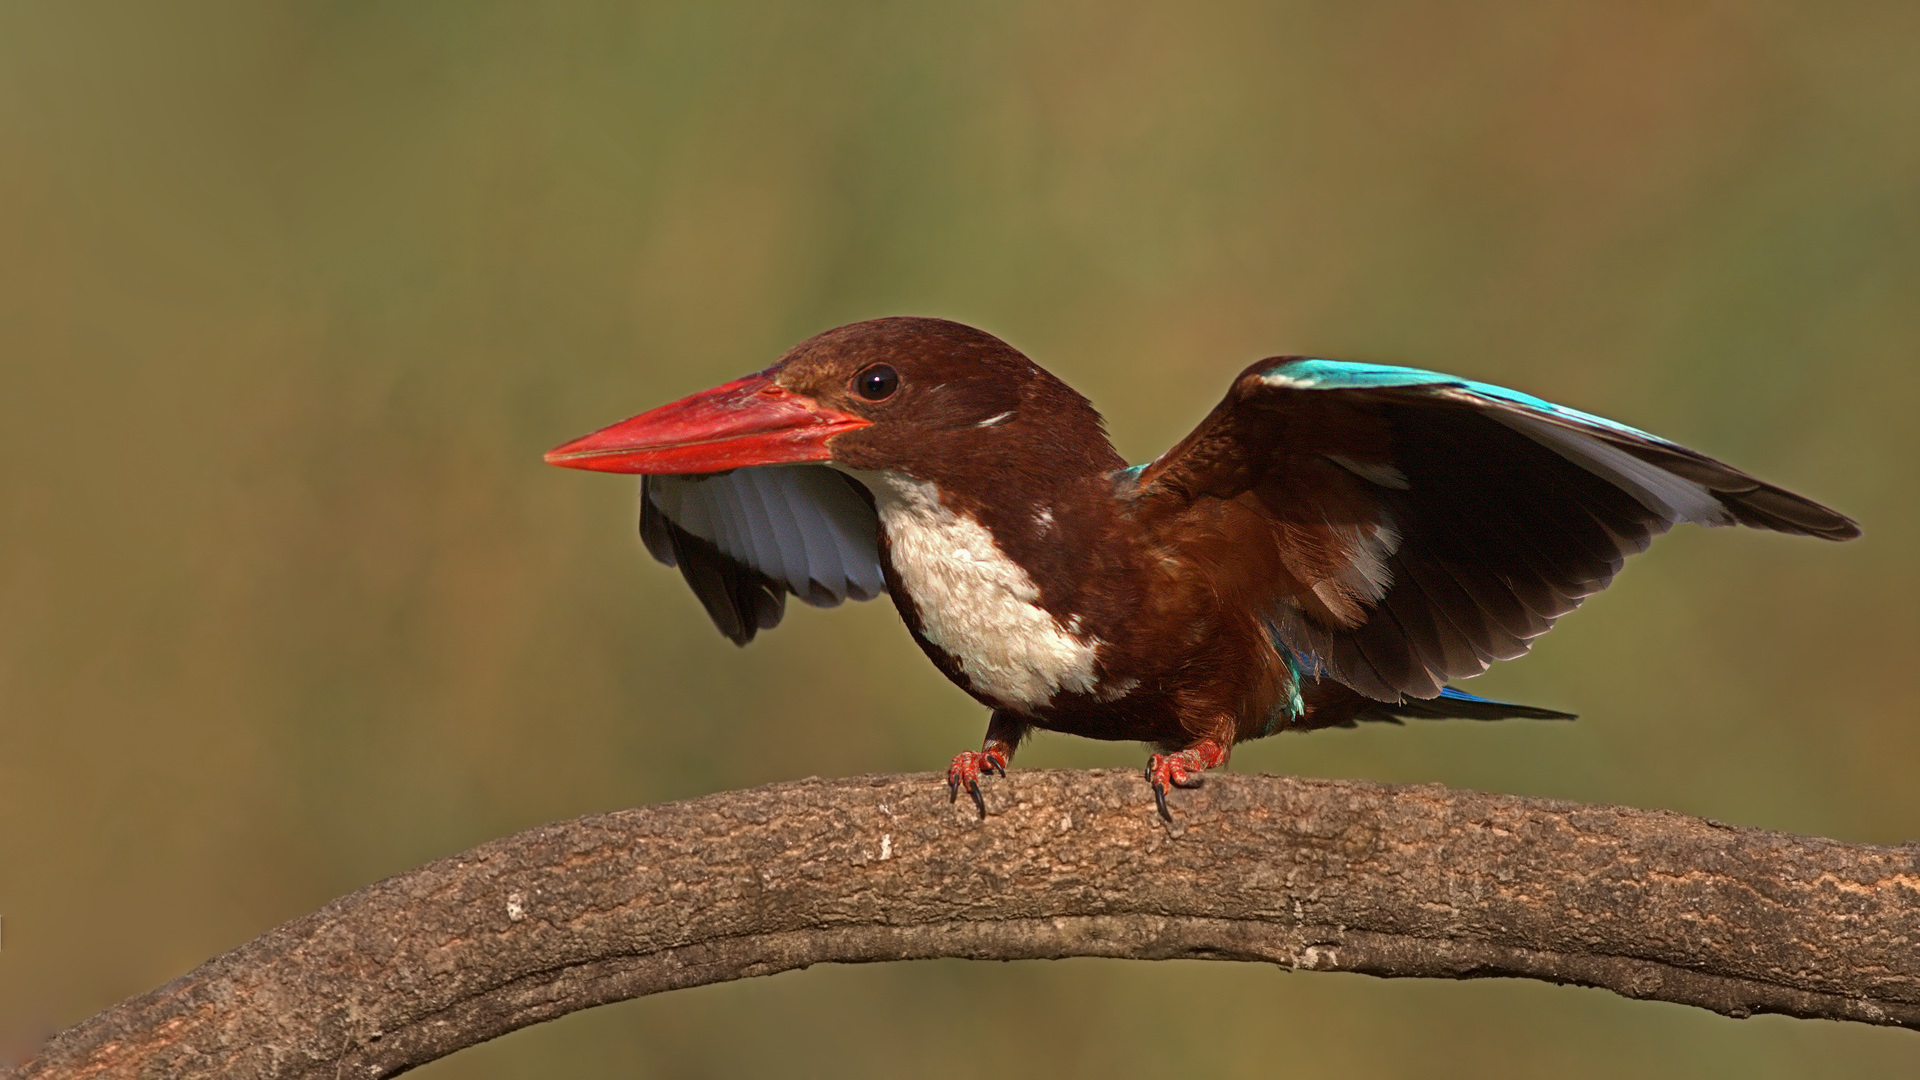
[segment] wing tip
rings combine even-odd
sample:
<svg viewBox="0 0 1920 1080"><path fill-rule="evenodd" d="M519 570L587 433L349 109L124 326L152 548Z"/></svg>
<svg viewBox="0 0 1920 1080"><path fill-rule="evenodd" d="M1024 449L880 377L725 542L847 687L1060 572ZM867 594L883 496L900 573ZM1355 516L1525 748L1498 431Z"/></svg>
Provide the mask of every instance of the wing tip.
<svg viewBox="0 0 1920 1080"><path fill-rule="evenodd" d="M1748 490L1714 492L1719 500L1728 510L1734 522L1748 527L1824 539L1837 542L1859 538L1864 533L1857 521L1820 503L1766 483L1756 481Z"/></svg>

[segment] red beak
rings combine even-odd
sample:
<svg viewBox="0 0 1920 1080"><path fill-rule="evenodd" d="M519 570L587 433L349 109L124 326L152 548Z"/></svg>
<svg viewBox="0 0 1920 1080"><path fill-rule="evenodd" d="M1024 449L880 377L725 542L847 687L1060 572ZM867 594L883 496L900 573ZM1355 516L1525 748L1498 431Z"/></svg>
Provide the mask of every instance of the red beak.
<svg viewBox="0 0 1920 1080"><path fill-rule="evenodd" d="M650 474L698 474L744 467L828 460L832 455L826 444L835 435L869 425L872 421L827 407L775 384L771 376L763 373L727 383L606 427L549 451L544 458L550 464L587 470Z"/></svg>

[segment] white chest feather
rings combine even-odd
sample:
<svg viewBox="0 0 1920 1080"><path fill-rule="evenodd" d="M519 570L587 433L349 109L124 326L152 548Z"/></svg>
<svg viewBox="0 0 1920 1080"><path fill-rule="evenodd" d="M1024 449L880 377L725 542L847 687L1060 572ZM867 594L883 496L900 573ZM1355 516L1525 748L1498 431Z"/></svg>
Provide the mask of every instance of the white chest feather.
<svg viewBox="0 0 1920 1080"><path fill-rule="evenodd" d="M894 472L857 474L874 495L880 523L887 537L891 561L921 618L921 634L955 660L976 691L1009 708L1033 708L1046 704L1059 690L1093 693L1099 639L1077 635L1071 622L1065 627L1037 603L1039 590L1025 570L1006 556L983 525L944 506L933 486Z"/></svg>

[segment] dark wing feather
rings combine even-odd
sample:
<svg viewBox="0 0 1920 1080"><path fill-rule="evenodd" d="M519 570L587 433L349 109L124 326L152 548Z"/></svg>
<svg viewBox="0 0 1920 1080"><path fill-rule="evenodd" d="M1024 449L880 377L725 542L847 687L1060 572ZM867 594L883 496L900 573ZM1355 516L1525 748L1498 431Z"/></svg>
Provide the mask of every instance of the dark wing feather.
<svg viewBox="0 0 1920 1080"><path fill-rule="evenodd" d="M1635 429L1496 386L1415 369L1284 357L1253 365L1194 433L1139 474L1131 494L1141 519L1177 534L1183 515L1211 498L1261 507L1269 531L1234 542L1275 544L1286 572L1276 584L1271 621L1289 646L1315 657L1335 679L1378 701L1436 697L1447 680L1479 674L1493 660L1520 656L1555 620L1610 583L1626 559L1676 523L1739 524L1837 540L1857 536L1857 524L1830 509L1755 479L1713 459Z"/></svg>
<svg viewBox="0 0 1920 1080"><path fill-rule="evenodd" d="M644 544L656 560L678 568L722 634L744 646L757 632L778 625L788 593L813 606L834 606L847 599L866 600L885 592L878 554L878 528L871 497L857 481L822 465L758 467L696 476L648 476L642 480L639 530Z"/></svg>
<svg viewBox="0 0 1920 1080"><path fill-rule="evenodd" d="M677 567L722 634L738 645L748 644L759 630L776 626L783 616L786 590L764 574L722 553L717 546L679 527L643 499L640 528L647 547L659 562Z"/></svg>

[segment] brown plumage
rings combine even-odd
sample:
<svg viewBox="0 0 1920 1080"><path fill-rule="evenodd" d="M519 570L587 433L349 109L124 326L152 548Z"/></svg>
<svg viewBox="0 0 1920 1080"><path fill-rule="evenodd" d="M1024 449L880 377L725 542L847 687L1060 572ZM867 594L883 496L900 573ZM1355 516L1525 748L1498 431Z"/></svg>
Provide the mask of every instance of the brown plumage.
<svg viewBox="0 0 1920 1080"><path fill-rule="evenodd" d="M984 749L956 757L948 781L979 799L978 774L1003 770L1031 728L1157 745L1149 770L1157 798L1225 759L1235 743L1275 732L1404 717L1568 715L1477 698L1445 685L1525 652L1533 638L1611 580L1626 558L1678 521L1746 525L1843 540L1859 532L1849 519L1678 445L1508 390L1414 369L1280 357L1251 365L1195 431L1150 466L1126 469L1086 399L992 335L945 320L894 317L840 327L799 344L770 369L580 438L548 455L558 465L647 474L640 529L652 554L679 568L723 632L740 644L777 623L788 592L816 605L888 591L919 646L951 680L993 710Z"/></svg>

